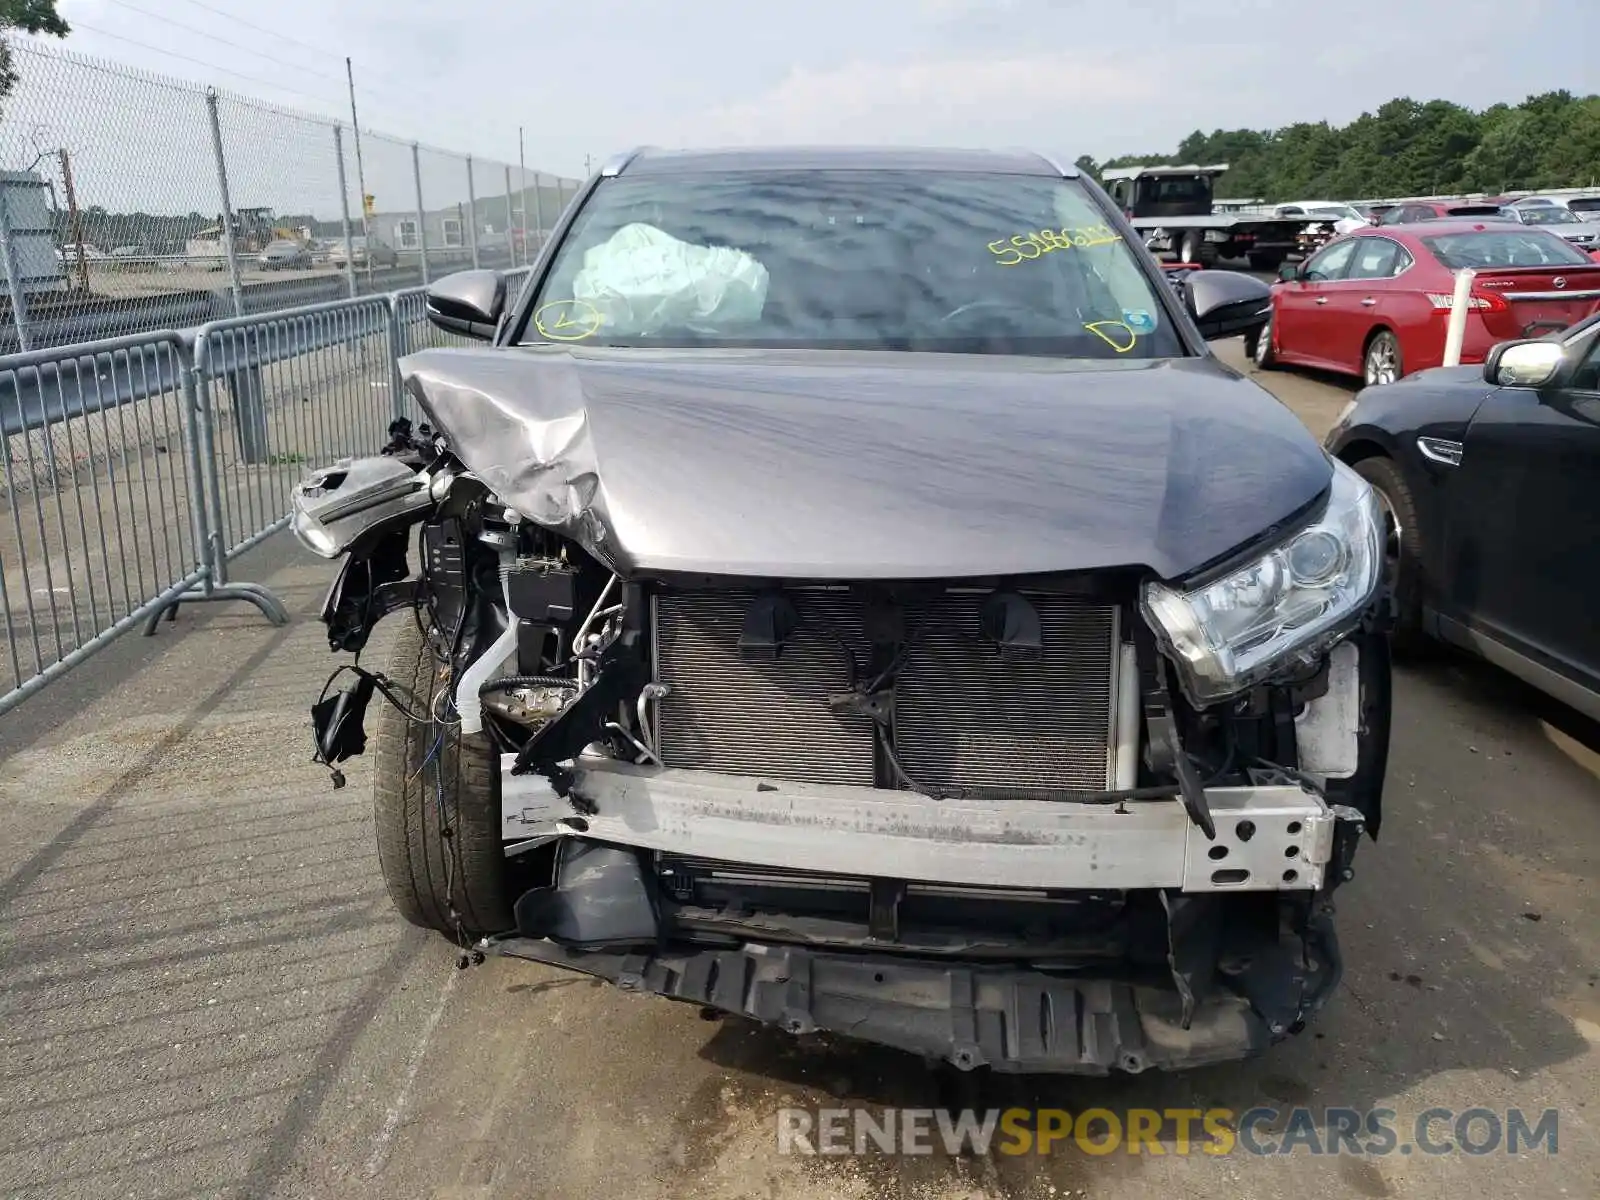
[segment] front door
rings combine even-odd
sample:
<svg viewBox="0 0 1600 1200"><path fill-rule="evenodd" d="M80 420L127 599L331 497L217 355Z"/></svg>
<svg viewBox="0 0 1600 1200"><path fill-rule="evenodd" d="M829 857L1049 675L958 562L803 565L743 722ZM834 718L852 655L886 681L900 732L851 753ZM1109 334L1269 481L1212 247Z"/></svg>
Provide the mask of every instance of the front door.
<svg viewBox="0 0 1600 1200"><path fill-rule="evenodd" d="M1365 235L1355 240L1357 248L1338 298L1328 306L1334 311L1336 357L1346 370L1361 372L1368 336L1380 325L1391 330L1405 342L1404 332L1416 320L1416 314L1408 310L1426 302L1419 297L1398 290L1392 281L1412 264L1411 256L1399 243L1390 238L1376 235Z"/></svg>
<svg viewBox="0 0 1600 1200"><path fill-rule="evenodd" d="M1460 464L1450 477L1444 582L1451 608L1470 625L1540 663L1592 688L1600 688L1600 322L1567 345L1577 364L1560 386L1543 389L1500 388L1487 397L1467 430Z"/></svg>
<svg viewBox="0 0 1600 1200"><path fill-rule="evenodd" d="M1328 309L1355 250L1353 239L1331 244L1306 260L1295 278L1280 284L1274 291L1275 352L1284 360L1319 366L1333 365L1330 353Z"/></svg>

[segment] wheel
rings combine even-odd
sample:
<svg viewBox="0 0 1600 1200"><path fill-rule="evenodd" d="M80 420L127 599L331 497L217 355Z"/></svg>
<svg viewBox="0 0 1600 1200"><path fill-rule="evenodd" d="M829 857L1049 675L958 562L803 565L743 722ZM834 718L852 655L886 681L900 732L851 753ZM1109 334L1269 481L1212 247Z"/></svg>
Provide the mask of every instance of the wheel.
<svg viewBox="0 0 1600 1200"><path fill-rule="evenodd" d="M1179 241L1178 260L1184 263L1197 263L1204 267L1210 267L1217 260L1217 249L1215 245L1206 241L1203 230L1196 229L1185 232Z"/></svg>
<svg viewBox="0 0 1600 1200"><path fill-rule="evenodd" d="M1245 338L1245 352L1257 369L1264 370L1276 369L1277 359L1271 344L1272 334L1272 320L1269 315L1268 321Z"/></svg>
<svg viewBox="0 0 1600 1200"><path fill-rule="evenodd" d="M1352 468L1370 483L1376 494L1385 525L1384 567L1385 581L1395 598L1397 618L1391 642L1397 652L1415 654L1427 645L1421 626L1422 596L1421 565L1424 561L1420 529L1413 497L1400 470L1392 460L1381 456L1359 460Z"/></svg>
<svg viewBox="0 0 1600 1200"><path fill-rule="evenodd" d="M1403 375L1404 371L1400 345L1395 335L1387 330L1379 330L1368 341L1363 359L1363 380L1367 386L1397 382Z"/></svg>
<svg viewBox="0 0 1600 1200"><path fill-rule="evenodd" d="M486 735L461 735L448 726L412 721L378 696L380 711L375 724L374 811L380 869L395 909L411 924L451 934L479 935L503 931L514 926L500 833L499 762ZM387 671L397 697L418 713L428 712L441 685L439 666L415 621L408 621L398 633Z"/></svg>
<svg viewBox="0 0 1600 1200"><path fill-rule="evenodd" d="M1253 251L1248 254L1247 258L1251 268L1258 271L1269 272L1275 271L1282 263L1285 257L1282 253L1267 251Z"/></svg>

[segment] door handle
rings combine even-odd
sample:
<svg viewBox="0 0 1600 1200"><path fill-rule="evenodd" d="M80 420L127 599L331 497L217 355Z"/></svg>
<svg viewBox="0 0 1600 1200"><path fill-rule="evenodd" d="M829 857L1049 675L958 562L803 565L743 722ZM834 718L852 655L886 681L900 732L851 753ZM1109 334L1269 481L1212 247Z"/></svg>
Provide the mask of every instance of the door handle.
<svg viewBox="0 0 1600 1200"><path fill-rule="evenodd" d="M1361 300L1361 305L1367 307L1372 307L1376 305L1377 302L1374 298L1368 297Z"/></svg>
<svg viewBox="0 0 1600 1200"><path fill-rule="evenodd" d="M1314 302L1318 305L1324 305L1328 302L1328 298L1324 296L1325 297L1317 297Z"/></svg>

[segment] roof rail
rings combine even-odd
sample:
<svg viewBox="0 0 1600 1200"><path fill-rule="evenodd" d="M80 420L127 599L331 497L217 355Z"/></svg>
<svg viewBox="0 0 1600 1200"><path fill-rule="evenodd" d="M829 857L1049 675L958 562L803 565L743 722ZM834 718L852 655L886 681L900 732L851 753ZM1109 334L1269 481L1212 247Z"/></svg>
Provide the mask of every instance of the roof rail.
<svg viewBox="0 0 1600 1200"><path fill-rule="evenodd" d="M641 154L654 147L641 145L615 156L602 165L600 175L607 178L619 176L629 164Z"/></svg>
<svg viewBox="0 0 1600 1200"><path fill-rule="evenodd" d="M1055 155L1034 150L1034 153L1065 178L1079 178L1080 172L1075 164L1065 164Z"/></svg>

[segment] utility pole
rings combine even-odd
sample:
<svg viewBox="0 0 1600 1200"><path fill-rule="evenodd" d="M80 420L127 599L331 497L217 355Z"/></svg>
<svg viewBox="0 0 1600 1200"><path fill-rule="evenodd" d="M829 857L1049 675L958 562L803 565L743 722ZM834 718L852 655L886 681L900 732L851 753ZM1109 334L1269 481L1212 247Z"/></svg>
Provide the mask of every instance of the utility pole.
<svg viewBox="0 0 1600 1200"><path fill-rule="evenodd" d="M519 125L519 156L520 182L519 195L522 218L521 223L523 232L522 251L522 265L527 265L530 233L527 218L527 179L523 127ZM535 229L532 234L538 234ZM537 179L534 186L537 188Z"/></svg>
<svg viewBox="0 0 1600 1200"><path fill-rule="evenodd" d="M373 247L368 218L367 197L365 190L360 128L357 116L352 61L350 57L346 55L347 78L350 100L358 187L360 194L360 206L368 285L369 291L372 285ZM348 264L353 272L354 268L353 262Z"/></svg>
<svg viewBox="0 0 1600 1200"><path fill-rule="evenodd" d="M592 159L591 155L587 154L585 156L585 177L589 176L592 172Z"/></svg>
<svg viewBox="0 0 1600 1200"><path fill-rule="evenodd" d="M82 289L87 294L90 290L80 211L77 202L68 149L62 146L59 153L66 197L68 205L71 234L75 245L78 270Z"/></svg>

